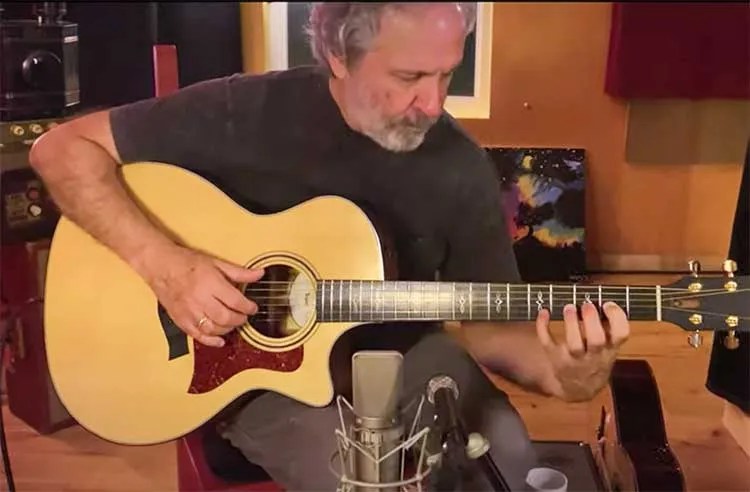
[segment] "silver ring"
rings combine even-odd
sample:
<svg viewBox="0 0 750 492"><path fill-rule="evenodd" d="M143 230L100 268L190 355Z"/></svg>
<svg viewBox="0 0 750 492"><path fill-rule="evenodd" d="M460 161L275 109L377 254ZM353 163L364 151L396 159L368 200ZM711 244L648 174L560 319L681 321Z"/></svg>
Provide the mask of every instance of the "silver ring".
<svg viewBox="0 0 750 492"><path fill-rule="evenodd" d="M199 320L196 327L200 329L204 323L205 324L208 320L209 319L205 316Z"/></svg>

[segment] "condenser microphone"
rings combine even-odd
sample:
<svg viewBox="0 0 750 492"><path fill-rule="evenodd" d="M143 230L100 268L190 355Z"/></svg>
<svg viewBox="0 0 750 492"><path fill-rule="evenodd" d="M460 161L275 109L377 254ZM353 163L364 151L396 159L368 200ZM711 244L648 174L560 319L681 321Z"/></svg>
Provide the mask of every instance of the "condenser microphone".
<svg viewBox="0 0 750 492"><path fill-rule="evenodd" d="M489 452L489 444L485 438L476 433L468 434L458 408L459 389L455 380L448 375L436 375L427 382L426 393L428 401L433 405L435 414L435 433L441 442L444 462L447 466L444 473L439 473L434 487L438 490L454 490L459 479L459 474L451 472L451 468L459 469L469 466L473 462L477 462L484 477L490 486L490 490L499 491L511 491L510 487L491 457Z"/></svg>
<svg viewBox="0 0 750 492"><path fill-rule="evenodd" d="M459 391L458 386L454 379L446 375L436 375L429 380L427 384L427 400L435 407L436 417L442 424L443 428L449 433L455 434L459 426L459 417L456 402L459 397Z"/></svg>
<svg viewBox="0 0 750 492"><path fill-rule="evenodd" d="M351 456L352 476L355 482L370 484L369 486L355 486L354 490L364 492L396 492L401 489L396 486L376 486L375 484L392 484L402 479L402 466L403 450L404 424L401 420L401 402L403 391L403 356L397 351L359 351L352 356L352 405L355 418L352 435L353 440L361 449L353 452Z"/></svg>

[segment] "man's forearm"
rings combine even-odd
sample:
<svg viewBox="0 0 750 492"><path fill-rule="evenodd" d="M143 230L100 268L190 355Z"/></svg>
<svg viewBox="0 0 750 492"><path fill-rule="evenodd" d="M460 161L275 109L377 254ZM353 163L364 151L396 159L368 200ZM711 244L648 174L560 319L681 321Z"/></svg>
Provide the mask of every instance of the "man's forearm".
<svg viewBox="0 0 750 492"><path fill-rule="evenodd" d="M528 390L534 391L570 402L578 402L590 400L607 384L616 353L610 348L598 347L577 357L572 355L570 348L566 343L556 343L550 339L545 347L540 338L543 333L538 330L534 322L518 323L500 323L472 322L462 324L462 336L467 349L480 364L490 371L500 375ZM544 339L552 337L545 329Z"/></svg>
<svg viewBox="0 0 750 492"><path fill-rule="evenodd" d="M461 337L467 349L479 363L489 370L517 384L525 389L548 395L561 396L561 389L553 368L537 336L533 322L509 322L499 323L477 322L463 322L461 326Z"/></svg>
<svg viewBox="0 0 750 492"><path fill-rule="evenodd" d="M171 241L149 221L127 194L117 175L117 162L101 145L71 132L62 133L58 135L50 134L47 139L42 138L35 144L30 156L30 163L43 180L53 199L63 214L121 257L142 275L146 275L148 265L152 263L159 249L172 245Z"/></svg>

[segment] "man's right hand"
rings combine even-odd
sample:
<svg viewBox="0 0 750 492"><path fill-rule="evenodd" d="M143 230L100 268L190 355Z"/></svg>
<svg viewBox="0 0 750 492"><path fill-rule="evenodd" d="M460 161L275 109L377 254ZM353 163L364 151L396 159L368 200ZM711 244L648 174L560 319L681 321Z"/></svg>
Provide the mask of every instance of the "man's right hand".
<svg viewBox="0 0 750 492"><path fill-rule="evenodd" d="M116 147L108 111L104 110L76 118L49 131L36 140L29 155L29 163L45 184L62 213L126 261L147 282L178 327L201 343L211 346L223 346L224 340L220 337L245 322L247 316L257 312L257 306L232 283L248 283L258 281L263 275L263 270L249 270L176 245L150 221L125 189L116 172L122 161Z"/></svg>
<svg viewBox="0 0 750 492"><path fill-rule="evenodd" d="M247 269L180 246L176 246L166 251L161 251L148 269L146 280L174 322L187 334L206 346L222 347L224 343L222 336L243 324L248 316L258 312L257 304L243 294L236 284L256 282L264 275L264 269Z"/></svg>

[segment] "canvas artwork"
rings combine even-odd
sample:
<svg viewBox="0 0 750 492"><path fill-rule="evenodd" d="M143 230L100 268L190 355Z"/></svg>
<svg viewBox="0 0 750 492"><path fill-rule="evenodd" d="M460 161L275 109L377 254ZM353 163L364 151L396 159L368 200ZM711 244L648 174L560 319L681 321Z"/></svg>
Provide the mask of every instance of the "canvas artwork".
<svg viewBox="0 0 750 492"><path fill-rule="evenodd" d="M497 167L504 204L503 212L513 240L520 272L524 282L576 281L585 274L585 211L584 207L585 179L585 153L584 149L550 148L504 148L494 147L485 149Z"/></svg>

